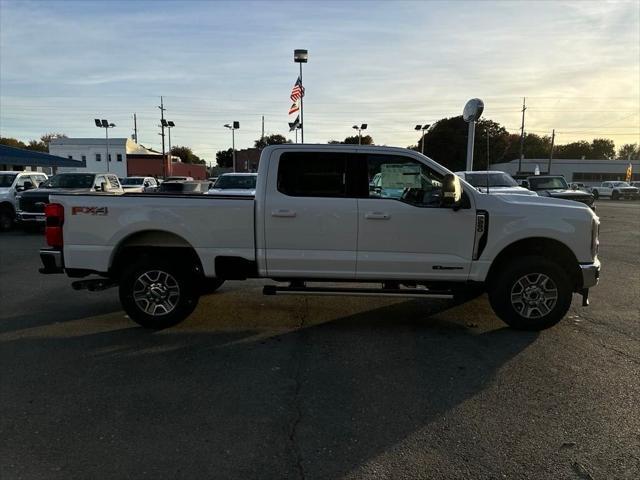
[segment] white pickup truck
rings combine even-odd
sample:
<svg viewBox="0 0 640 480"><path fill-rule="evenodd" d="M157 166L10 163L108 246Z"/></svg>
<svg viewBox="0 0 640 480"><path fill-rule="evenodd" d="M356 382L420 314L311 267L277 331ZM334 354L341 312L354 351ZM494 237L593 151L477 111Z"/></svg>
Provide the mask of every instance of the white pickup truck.
<svg viewBox="0 0 640 480"><path fill-rule="evenodd" d="M484 288L497 315L514 328L539 330L555 324L568 312L574 291L583 294L583 305L588 304L588 289L597 284L601 265L597 257L599 218L587 207L577 202L533 196L484 194L430 159L409 149L367 146L281 145L268 147L262 152L255 195L239 196L127 194L121 196L53 194L47 207L46 236L50 248L41 250L42 273L64 273L75 278L98 275L73 282L74 287L95 290L118 285L121 302L129 317L145 327L162 328L179 323L193 311L201 294L211 293L227 279L270 278L275 284L264 286L264 294L364 295L451 298ZM380 186L371 188L371 180L378 175Z"/></svg>

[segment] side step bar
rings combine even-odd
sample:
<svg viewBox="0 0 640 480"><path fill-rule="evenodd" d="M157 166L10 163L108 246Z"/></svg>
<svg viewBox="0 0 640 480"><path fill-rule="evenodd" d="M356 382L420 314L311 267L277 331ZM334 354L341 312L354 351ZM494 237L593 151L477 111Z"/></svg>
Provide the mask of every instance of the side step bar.
<svg viewBox="0 0 640 480"><path fill-rule="evenodd" d="M90 279L88 280L81 280L72 282L71 286L75 290L81 290L85 289L93 292L105 290L112 287L116 286L116 283L108 279Z"/></svg>
<svg viewBox="0 0 640 480"><path fill-rule="evenodd" d="M425 298L436 299L453 299L454 295L448 291L443 291L427 290L408 288L403 289L397 288L348 288L326 287L285 286L270 285L263 286L263 295L279 295L283 294L294 295L322 295L331 296L335 295L350 296L402 297Z"/></svg>

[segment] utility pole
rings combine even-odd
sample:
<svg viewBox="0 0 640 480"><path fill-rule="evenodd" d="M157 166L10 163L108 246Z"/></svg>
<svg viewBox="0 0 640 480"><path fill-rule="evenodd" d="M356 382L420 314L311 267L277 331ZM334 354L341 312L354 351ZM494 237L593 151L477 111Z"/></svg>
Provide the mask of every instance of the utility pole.
<svg viewBox="0 0 640 480"><path fill-rule="evenodd" d="M522 116L521 127L520 150L518 168L518 172L519 174L522 170L522 162L524 154L523 152L524 144L524 128L525 116L526 106L525 102L526 100L523 96Z"/></svg>
<svg viewBox="0 0 640 480"><path fill-rule="evenodd" d="M553 157L554 146L555 134L555 129L553 129L552 132L551 144L549 158L547 171L547 175L550 175L551 165Z"/></svg>
<svg viewBox="0 0 640 480"><path fill-rule="evenodd" d="M487 149L486 147L487 153L487 171L491 170L490 169L490 161L489 142L489 130L487 127L486 133L486 137Z"/></svg>
<svg viewBox="0 0 640 480"><path fill-rule="evenodd" d="M164 111L166 110L163 105L163 98L161 95L161 105L157 107L161 110L161 132L160 134L162 138L162 163L163 161L162 167L163 177L167 178L166 177L166 163L165 140L165 134L164 130L165 126L164 115Z"/></svg>
<svg viewBox="0 0 640 480"><path fill-rule="evenodd" d="M137 144L138 142L137 125L137 121L136 114L135 112L133 116L134 120L134 140Z"/></svg>
<svg viewBox="0 0 640 480"><path fill-rule="evenodd" d="M264 114L262 117L262 124L261 137L261 141L264 141Z"/></svg>

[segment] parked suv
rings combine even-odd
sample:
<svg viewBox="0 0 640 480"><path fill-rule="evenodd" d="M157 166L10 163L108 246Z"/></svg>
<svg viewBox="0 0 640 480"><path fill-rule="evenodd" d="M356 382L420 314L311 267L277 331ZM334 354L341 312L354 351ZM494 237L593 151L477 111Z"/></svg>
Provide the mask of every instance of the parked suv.
<svg viewBox="0 0 640 480"><path fill-rule="evenodd" d="M23 226L34 225L43 225L45 220L44 207L49 201L49 195L55 193L89 193L122 194L123 189L116 175L107 173L63 173L51 177L41 184L39 188L23 192L18 196L17 219Z"/></svg>
<svg viewBox="0 0 640 480"><path fill-rule="evenodd" d="M31 189L36 188L43 182L47 180L47 175L40 172L28 172L0 171L0 231L9 230L13 225L16 218L16 199L19 193Z"/></svg>

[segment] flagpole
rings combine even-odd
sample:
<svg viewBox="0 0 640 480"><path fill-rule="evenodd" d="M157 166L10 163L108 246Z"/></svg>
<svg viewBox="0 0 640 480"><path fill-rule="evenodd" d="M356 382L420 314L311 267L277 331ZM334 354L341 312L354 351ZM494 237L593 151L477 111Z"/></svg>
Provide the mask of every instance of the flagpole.
<svg viewBox="0 0 640 480"><path fill-rule="evenodd" d="M304 93L303 92L301 96L300 99L300 115L301 143L304 143L304 126L303 105L303 101ZM300 80L301 86L303 90L301 91L304 92L304 86L302 78L302 63L299 63L300 71Z"/></svg>

